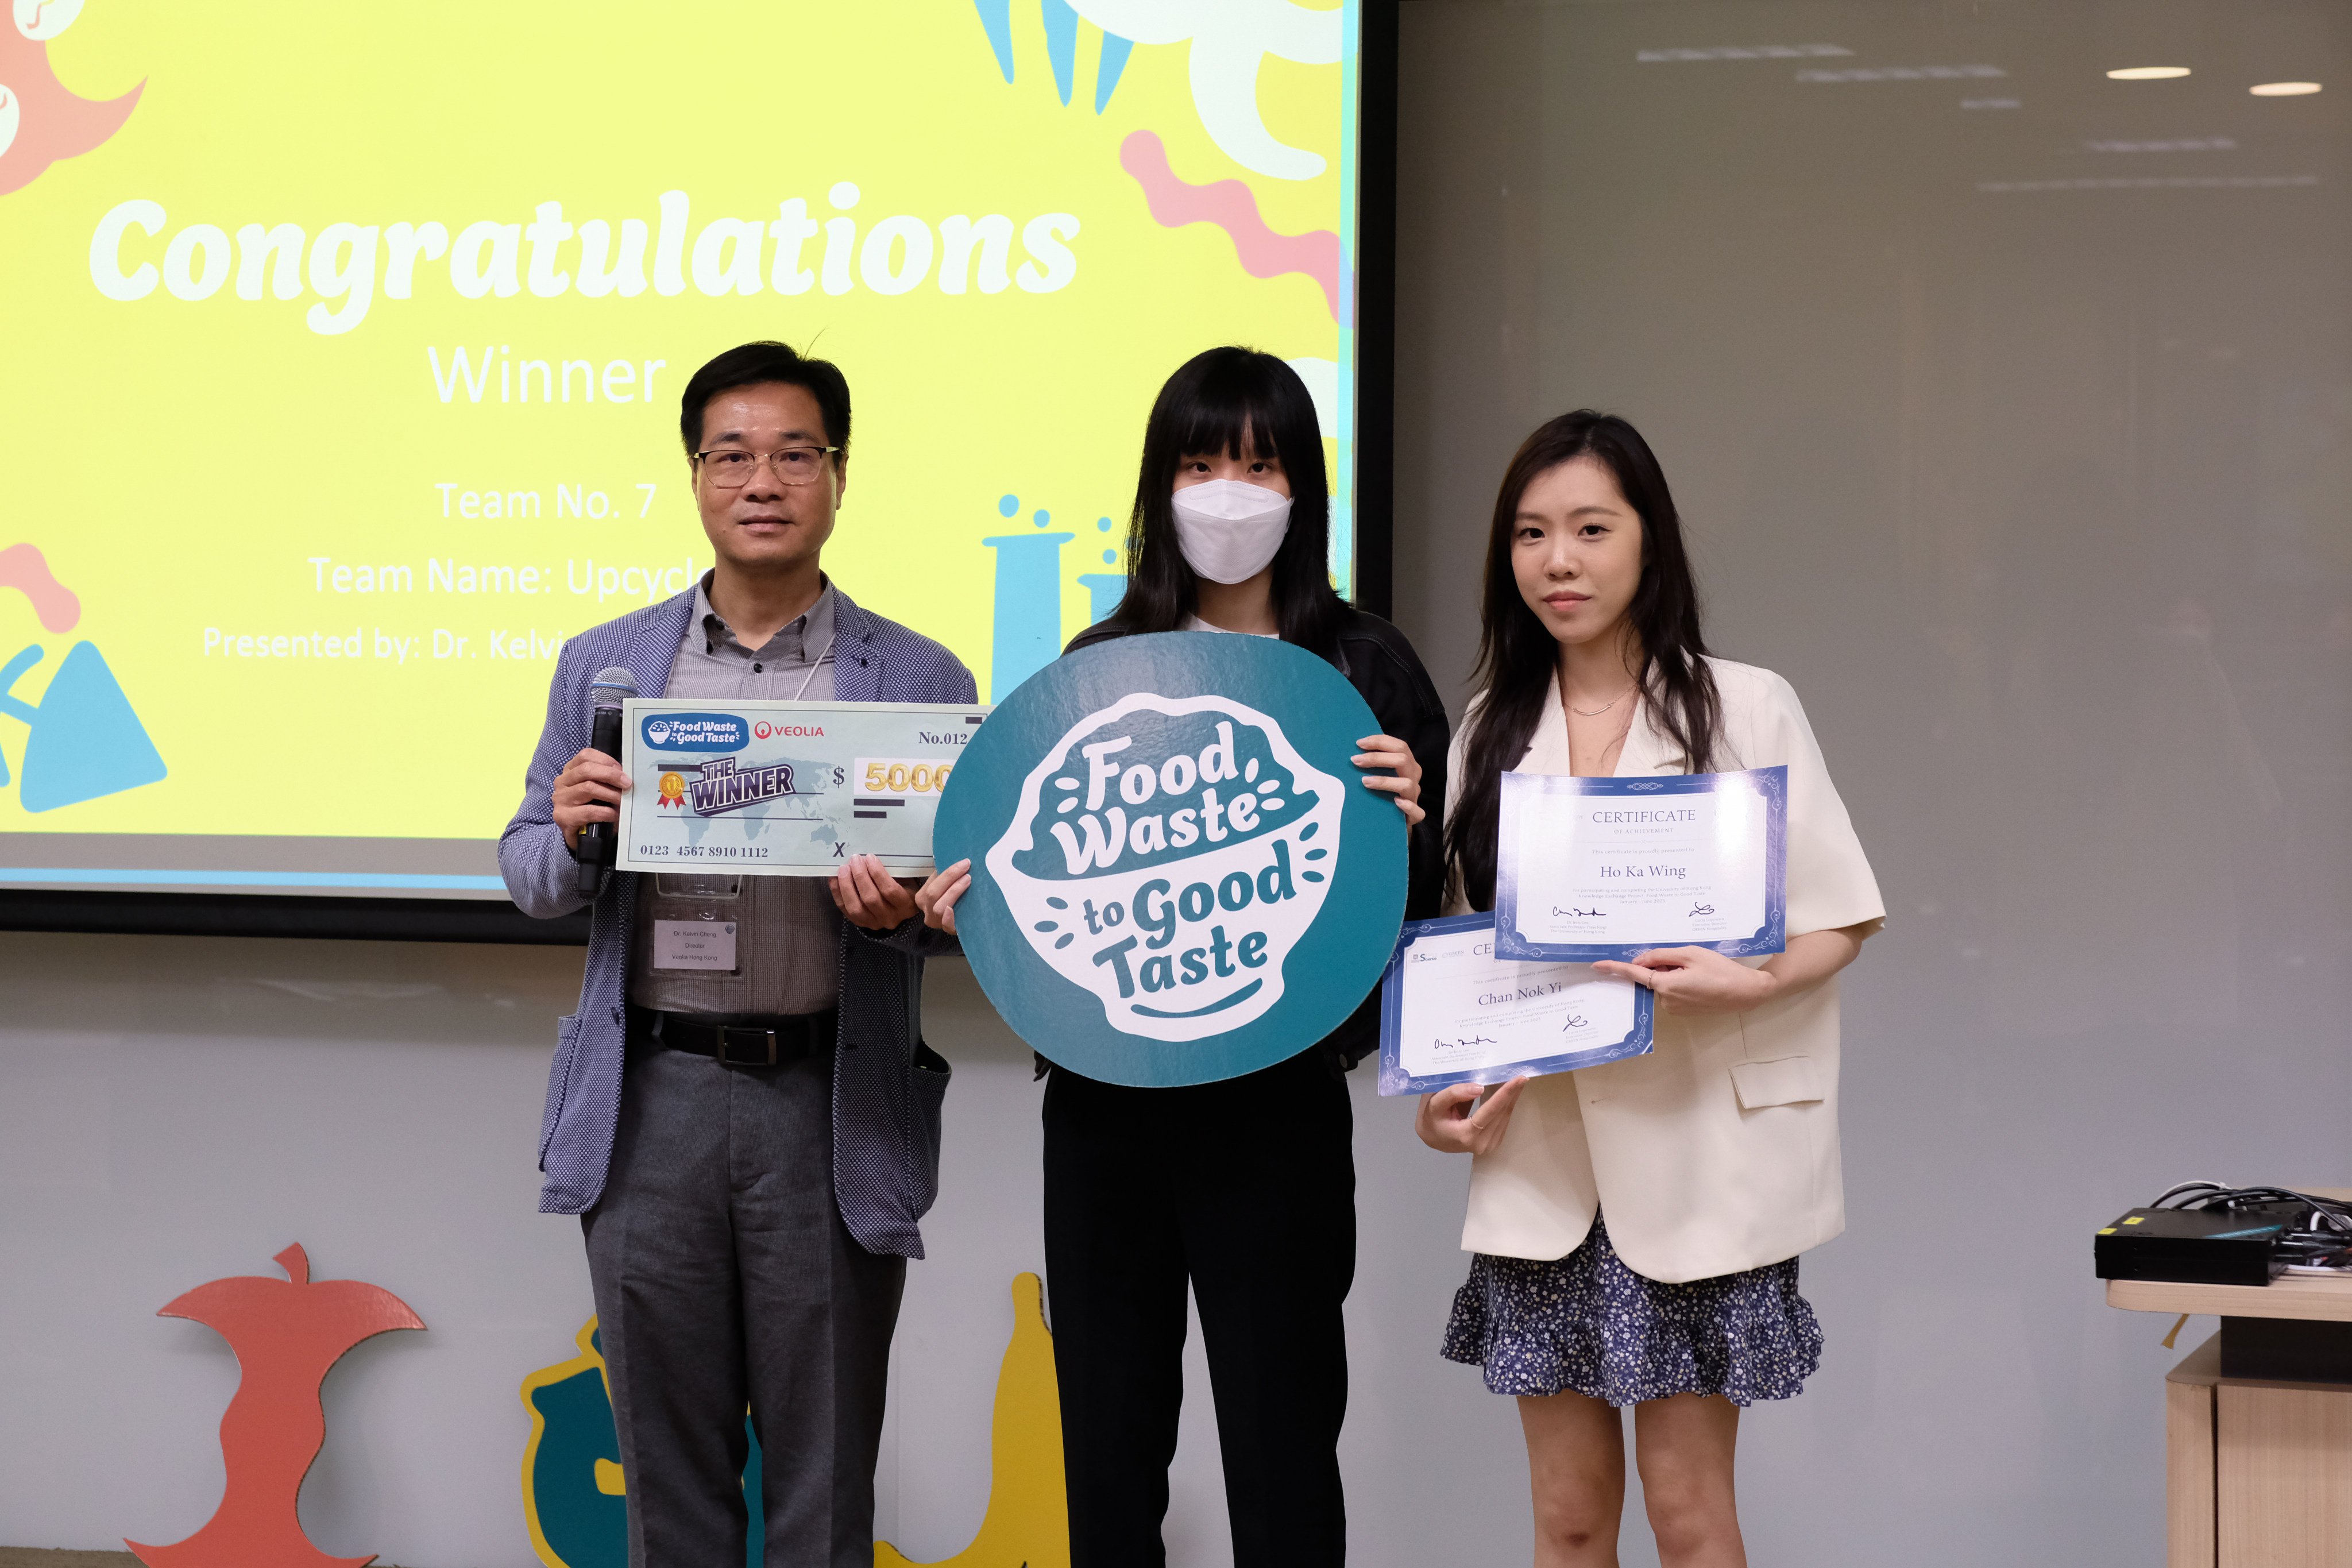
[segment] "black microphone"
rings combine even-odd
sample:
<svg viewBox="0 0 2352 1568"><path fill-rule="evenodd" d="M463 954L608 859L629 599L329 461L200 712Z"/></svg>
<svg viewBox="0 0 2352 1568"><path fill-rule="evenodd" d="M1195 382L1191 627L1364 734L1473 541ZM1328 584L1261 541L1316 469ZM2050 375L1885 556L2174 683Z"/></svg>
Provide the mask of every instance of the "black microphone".
<svg viewBox="0 0 2352 1568"><path fill-rule="evenodd" d="M625 667L603 668L594 678L590 689L592 707L592 748L617 760L622 751L623 701L639 695L634 674ZM578 891L590 898L596 896L604 871L615 864L617 845L617 824L593 821L582 826L577 838Z"/></svg>

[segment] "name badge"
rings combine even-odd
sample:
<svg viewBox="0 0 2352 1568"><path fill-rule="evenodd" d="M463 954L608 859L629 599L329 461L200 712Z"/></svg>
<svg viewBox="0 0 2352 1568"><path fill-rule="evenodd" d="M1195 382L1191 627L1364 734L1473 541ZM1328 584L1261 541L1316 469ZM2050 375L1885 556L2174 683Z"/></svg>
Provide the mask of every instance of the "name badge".
<svg viewBox="0 0 2352 1568"><path fill-rule="evenodd" d="M719 921L657 920L654 922L653 965L656 970L732 973L736 968L737 923L731 921Z"/></svg>

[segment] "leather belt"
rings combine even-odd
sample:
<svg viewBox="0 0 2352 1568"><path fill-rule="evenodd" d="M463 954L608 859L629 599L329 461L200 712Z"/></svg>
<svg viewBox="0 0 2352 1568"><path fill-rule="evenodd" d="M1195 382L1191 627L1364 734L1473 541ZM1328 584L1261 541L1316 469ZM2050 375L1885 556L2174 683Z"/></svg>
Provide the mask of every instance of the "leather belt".
<svg viewBox="0 0 2352 1568"><path fill-rule="evenodd" d="M837 1033L838 1011L724 1022L703 1022L687 1015L631 1008L632 1036L653 1047L709 1057L727 1067L773 1067L831 1050Z"/></svg>

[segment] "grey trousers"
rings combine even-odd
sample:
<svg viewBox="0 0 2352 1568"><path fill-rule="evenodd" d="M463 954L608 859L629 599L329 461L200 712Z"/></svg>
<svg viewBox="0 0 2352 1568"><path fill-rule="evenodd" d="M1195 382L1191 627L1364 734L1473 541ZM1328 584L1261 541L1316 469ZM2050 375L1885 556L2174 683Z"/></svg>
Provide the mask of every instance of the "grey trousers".
<svg viewBox="0 0 2352 1568"><path fill-rule="evenodd" d="M743 1560L748 1514L740 1481L748 1453L745 1408L760 1437L767 1568L872 1568L874 1474L882 1424L889 1345L904 1287L905 1258L865 1252L840 1221L832 1182L830 1059L809 1059L772 1068L741 1068L630 1042L615 1147L604 1194L582 1221L628 1496L630 1568L717 1568Z"/></svg>

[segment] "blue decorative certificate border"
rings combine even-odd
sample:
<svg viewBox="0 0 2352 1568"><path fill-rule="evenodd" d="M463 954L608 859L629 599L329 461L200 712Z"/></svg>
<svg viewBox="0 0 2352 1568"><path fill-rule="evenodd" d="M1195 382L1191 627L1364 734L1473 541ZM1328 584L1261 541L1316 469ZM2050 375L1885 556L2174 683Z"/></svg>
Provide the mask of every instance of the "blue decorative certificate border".
<svg viewBox="0 0 2352 1568"><path fill-rule="evenodd" d="M1496 928L1495 915L1480 913L1405 922L1381 984L1381 1011L1378 1092L1384 1097L1426 1092L1455 1083L1499 1083L1519 1076L1541 1076L1572 1070L1650 1053L1654 1041L1654 995L1648 988L1636 986L1634 1024L1632 1032L1612 1044L1546 1058L1420 1077L1410 1076L1401 1064L1401 1029L1404 965L1408 950L1420 939Z"/></svg>
<svg viewBox="0 0 2352 1568"><path fill-rule="evenodd" d="M1627 960L1667 943L1540 943L1524 937L1518 926L1517 847L1518 823L1528 795L1565 795L1620 798L1718 793L1726 780L1737 780L1763 797L1767 813L1765 923L1746 936L1684 945L1704 947L1736 957L1771 954L1786 950L1787 767L1778 765L1742 772L1617 778L1506 773L1502 775L1496 895L1496 957L1520 961L1590 962L1601 959Z"/></svg>

